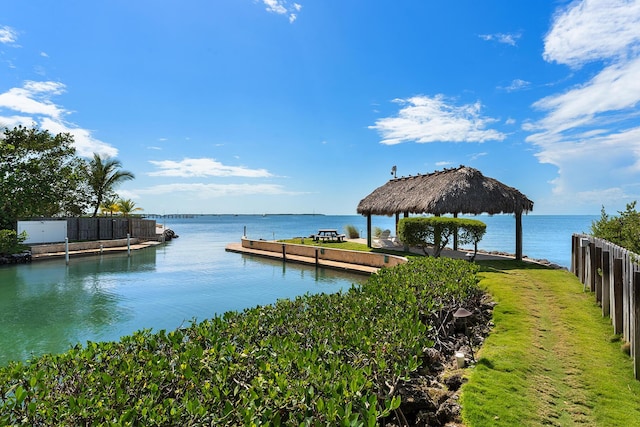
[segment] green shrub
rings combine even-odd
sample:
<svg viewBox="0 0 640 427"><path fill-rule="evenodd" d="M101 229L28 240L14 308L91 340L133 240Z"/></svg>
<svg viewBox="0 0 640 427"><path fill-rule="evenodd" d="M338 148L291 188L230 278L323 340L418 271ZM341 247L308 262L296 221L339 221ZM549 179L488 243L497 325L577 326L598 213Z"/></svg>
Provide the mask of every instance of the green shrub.
<svg viewBox="0 0 640 427"><path fill-rule="evenodd" d="M309 295L224 315L171 332L141 331L115 342L93 343L75 347L62 355L47 355L27 363L14 363L0 369L0 425L292 425L358 425L375 426L381 418L389 416L401 403L397 390L402 381L419 367L436 326L429 322L447 302L460 302L478 293L475 264L447 259L425 258L388 269L382 269L365 284L337 294Z"/></svg>
<svg viewBox="0 0 640 427"><path fill-rule="evenodd" d="M447 217L414 217L412 218L404 218L399 221L398 228L398 237L404 244L421 248L427 256L427 247L432 246L434 250L434 256L438 257L454 235L458 234L460 244L473 243L477 252L477 244L482 238L486 230L486 224L480 221L471 219L463 219Z"/></svg>
<svg viewBox="0 0 640 427"><path fill-rule="evenodd" d="M360 237L360 235L358 229L353 225L347 225L346 224L345 229L346 234L349 239L356 239Z"/></svg>
<svg viewBox="0 0 640 427"><path fill-rule="evenodd" d="M16 231L8 229L0 230L0 254L7 254L7 255L19 253L29 248L22 243L27 239L27 235L24 231L18 235Z"/></svg>
<svg viewBox="0 0 640 427"><path fill-rule="evenodd" d="M635 201L626 205L626 210L623 212L618 212L619 216L610 217L602 206L600 219L592 222L591 231L594 236L608 241L623 247L635 253L640 253L640 214L636 210L636 203Z"/></svg>

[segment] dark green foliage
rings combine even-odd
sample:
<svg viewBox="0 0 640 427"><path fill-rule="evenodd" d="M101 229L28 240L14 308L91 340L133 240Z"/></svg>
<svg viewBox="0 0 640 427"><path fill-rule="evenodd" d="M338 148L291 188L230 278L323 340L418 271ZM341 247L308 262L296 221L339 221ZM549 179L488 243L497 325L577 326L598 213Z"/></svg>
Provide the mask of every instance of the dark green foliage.
<svg viewBox="0 0 640 427"><path fill-rule="evenodd" d="M636 201L627 204L625 212L620 212L618 217L611 217L605 211L604 207L602 207L600 219L592 222L591 231L594 236L611 242L627 249L635 253L640 253L640 214L636 210Z"/></svg>
<svg viewBox="0 0 640 427"><path fill-rule="evenodd" d="M346 226L345 227L345 233L349 239L356 239L360 237L360 235L358 229L353 225L348 225Z"/></svg>
<svg viewBox="0 0 640 427"><path fill-rule="evenodd" d="M365 284L337 294L323 294L279 301L275 304L226 314L173 332L139 332L116 343L91 343L73 348L65 354L44 356L28 364L14 363L0 370L0 425L196 425L349 425L376 426L378 420L392 413L401 404L396 387L421 365L424 350L431 345L430 335L437 326L431 323L446 304L460 303L478 294L476 265L462 261L428 258L380 271Z"/></svg>
<svg viewBox="0 0 640 427"><path fill-rule="evenodd" d="M414 217L412 218L404 218L399 221L398 228L398 237L404 244L421 248L426 255L427 253L427 247L432 246L434 251L433 255L437 258L453 237L457 232L460 244L473 243L477 250L477 244L482 238L486 230L486 224L477 220L446 217Z"/></svg>
<svg viewBox="0 0 640 427"><path fill-rule="evenodd" d="M28 249L28 246L23 244L27 237L26 232L22 232L19 236L15 230L8 230L0 230L0 255L7 255L16 254Z"/></svg>
<svg viewBox="0 0 640 427"><path fill-rule="evenodd" d="M486 231L486 224L478 220L466 219L457 219L460 223L458 234L458 243L462 245L467 244L474 244L474 257L477 252L477 245L484 235Z"/></svg>
<svg viewBox="0 0 640 427"><path fill-rule="evenodd" d="M5 128L4 135L0 139L0 229L14 229L17 219L36 216L51 216L63 214L80 215L86 206L86 182L84 176L84 162L75 155L72 136L68 134L59 134L54 136L45 131L19 126L11 130Z"/></svg>

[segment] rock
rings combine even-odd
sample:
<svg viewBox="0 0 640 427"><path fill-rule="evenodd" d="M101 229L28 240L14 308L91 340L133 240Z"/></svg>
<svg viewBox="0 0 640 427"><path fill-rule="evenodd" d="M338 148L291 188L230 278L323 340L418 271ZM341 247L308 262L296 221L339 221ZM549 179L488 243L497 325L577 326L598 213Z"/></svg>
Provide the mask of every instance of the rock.
<svg viewBox="0 0 640 427"><path fill-rule="evenodd" d="M465 381L459 373L457 373L447 377L443 380L444 383L450 391L457 391Z"/></svg>
<svg viewBox="0 0 640 427"><path fill-rule="evenodd" d="M466 319L466 325L456 325L452 316L441 316L449 323L431 329L435 335L429 337L435 343L433 347L424 349L421 367L410 379L399 385L398 392L402 400L399 410L410 426L452 426L461 424L461 408L457 398L464 380L455 360L454 353L461 350L470 357L471 352L468 346L469 342L467 336L471 337L474 352L478 350L493 326L492 315L496 303L490 300L488 295L478 295L463 304L473 315ZM384 425L388 427L398 425L399 421L391 416ZM446 309L452 313L460 305Z"/></svg>

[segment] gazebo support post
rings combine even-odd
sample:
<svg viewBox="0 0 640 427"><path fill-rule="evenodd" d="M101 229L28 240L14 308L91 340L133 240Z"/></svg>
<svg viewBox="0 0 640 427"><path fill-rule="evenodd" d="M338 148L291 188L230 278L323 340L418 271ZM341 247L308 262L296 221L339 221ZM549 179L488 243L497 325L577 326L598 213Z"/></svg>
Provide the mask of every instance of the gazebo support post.
<svg viewBox="0 0 640 427"><path fill-rule="evenodd" d="M371 214L368 214L367 217L367 245L370 249L372 246L372 227Z"/></svg>
<svg viewBox="0 0 640 427"><path fill-rule="evenodd" d="M410 248L409 248L408 244L404 243L403 244L403 248L405 252L408 252ZM410 212L406 211L403 214L404 219L409 217L409 213Z"/></svg>
<svg viewBox="0 0 640 427"><path fill-rule="evenodd" d="M398 227L400 216L399 218L400 213L398 212L396 212L395 215L395 234L397 237L398 231Z"/></svg>
<svg viewBox="0 0 640 427"><path fill-rule="evenodd" d="M458 232L457 227L454 235L453 238L453 250L456 251L458 250ZM454 218L458 218L458 213L454 213L453 216Z"/></svg>
<svg viewBox="0 0 640 427"><path fill-rule="evenodd" d="M516 212L515 215L516 226L515 241L516 245L515 252L516 260L521 261L523 257L523 241L522 218L522 212Z"/></svg>

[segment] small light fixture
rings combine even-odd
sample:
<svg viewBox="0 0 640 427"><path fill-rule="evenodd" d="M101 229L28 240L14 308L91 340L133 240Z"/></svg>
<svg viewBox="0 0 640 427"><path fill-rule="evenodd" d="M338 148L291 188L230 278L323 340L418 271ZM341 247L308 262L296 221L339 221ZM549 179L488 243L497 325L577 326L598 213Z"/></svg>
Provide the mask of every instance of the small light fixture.
<svg viewBox="0 0 640 427"><path fill-rule="evenodd" d="M454 319L462 319L464 326L465 331L465 335L467 338L471 354L471 358L475 363L475 359L472 346L471 339L468 333L467 318L474 314L462 307L459 307L453 315Z"/></svg>

